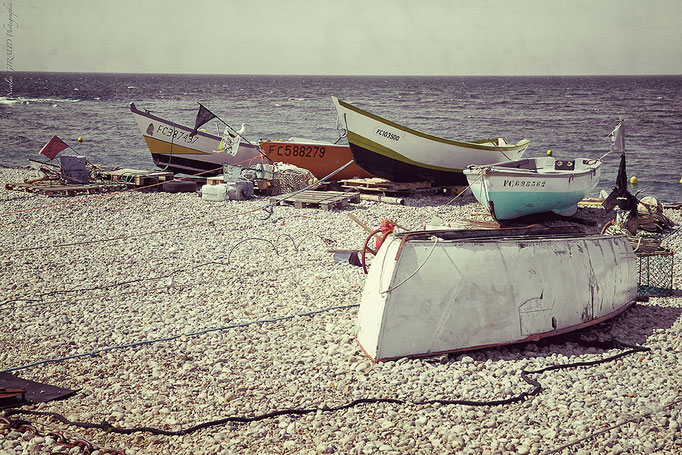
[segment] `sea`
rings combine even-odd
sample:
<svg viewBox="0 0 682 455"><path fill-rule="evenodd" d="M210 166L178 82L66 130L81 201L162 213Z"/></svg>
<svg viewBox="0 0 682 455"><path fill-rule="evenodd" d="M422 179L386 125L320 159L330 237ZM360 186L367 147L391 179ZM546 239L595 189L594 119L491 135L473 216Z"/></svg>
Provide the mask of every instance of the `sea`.
<svg viewBox="0 0 682 455"><path fill-rule="evenodd" d="M532 140L525 157L546 156L548 149L557 159L600 158L610 150L612 129L623 119L628 179L634 175L639 183L630 189L640 197L653 196L662 202L682 202L682 76L521 76L507 77L411 76L306 76L49 73L3 72L0 84L0 165L15 167L40 166L31 160L48 161L39 151L55 134L91 163L138 169L155 169L145 143L129 109L130 103L176 123L193 126L200 103L236 130L246 123L245 137L254 144L260 139L283 139L295 137L334 141L342 134L330 96L334 96L380 116L419 131L446 138L465 141L501 137L510 144L524 138ZM613 189L621 156L607 153L600 183L590 196L597 196L600 191ZM207 131L222 134L224 125L215 119L203 126Z"/></svg>

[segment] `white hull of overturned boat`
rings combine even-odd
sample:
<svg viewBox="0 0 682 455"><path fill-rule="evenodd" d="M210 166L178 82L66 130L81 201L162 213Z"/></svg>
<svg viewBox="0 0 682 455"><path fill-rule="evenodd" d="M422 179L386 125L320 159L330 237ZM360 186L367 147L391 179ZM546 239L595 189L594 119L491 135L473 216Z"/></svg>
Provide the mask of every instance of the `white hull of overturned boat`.
<svg viewBox="0 0 682 455"><path fill-rule="evenodd" d="M530 341L571 331L601 322L622 312L635 301L637 290L636 258L626 236L607 236L518 234L515 230L497 231L446 231L392 235L384 242L371 266L362 295L358 316L357 341L368 356L376 362L408 356L422 356Z"/></svg>

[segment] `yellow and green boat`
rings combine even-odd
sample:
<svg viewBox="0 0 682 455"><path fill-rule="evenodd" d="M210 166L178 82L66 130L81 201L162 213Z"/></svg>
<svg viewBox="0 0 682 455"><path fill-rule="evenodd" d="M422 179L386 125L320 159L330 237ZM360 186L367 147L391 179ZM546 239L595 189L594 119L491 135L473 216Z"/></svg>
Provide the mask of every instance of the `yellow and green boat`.
<svg viewBox="0 0 682 455"><path fill-rule="evenodd" d="M356 163L372 175L397 182L429 181L444 186L466 185L467 181L463 171L470 165L480 165L520 159L530 143L528 139L523 139L514 144L507 144L502 138L468 141L459 141L446 139L420 132L372 114L332 96L332 100L336 108L340 124L347 132L347 139Z"/></svg>

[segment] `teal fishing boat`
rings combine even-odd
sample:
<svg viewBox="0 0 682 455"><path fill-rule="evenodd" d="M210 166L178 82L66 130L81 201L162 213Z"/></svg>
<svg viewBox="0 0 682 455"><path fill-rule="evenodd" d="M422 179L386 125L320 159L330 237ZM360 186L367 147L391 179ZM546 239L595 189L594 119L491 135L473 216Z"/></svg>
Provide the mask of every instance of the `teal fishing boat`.
<svg viewBox="0 0 682 455"><path fill-rule="evenodd" d="M600 177L602 161L597 159L589 159L557 160L551 157L541 157L507 162L484 166L470 166L464 171L473 194L496 220L508 220L539 213L550 212L565 216L573 216L577 211L579 202L596 187Z"/></svg>

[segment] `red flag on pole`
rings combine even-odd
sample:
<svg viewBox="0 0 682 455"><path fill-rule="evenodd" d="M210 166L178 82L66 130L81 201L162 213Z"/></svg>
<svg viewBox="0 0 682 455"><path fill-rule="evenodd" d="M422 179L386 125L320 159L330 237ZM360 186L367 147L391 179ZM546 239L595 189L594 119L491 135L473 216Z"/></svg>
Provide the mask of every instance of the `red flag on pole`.
<svg viewBox="0 0 682 455"><path fill-rule="evenodd" d="M42 154L46 156L51 160L55 158L58 153L67 148L69 148L69 146L56 136L52 136L54 137L40 150L39 154Z"/></svg>

